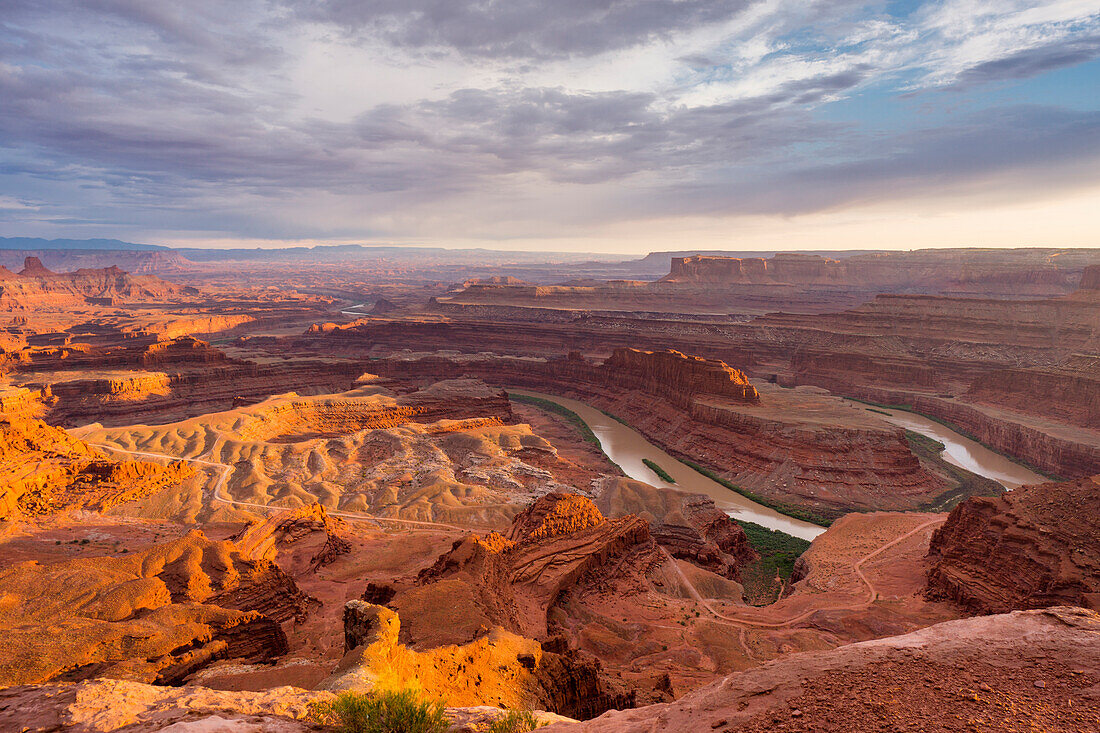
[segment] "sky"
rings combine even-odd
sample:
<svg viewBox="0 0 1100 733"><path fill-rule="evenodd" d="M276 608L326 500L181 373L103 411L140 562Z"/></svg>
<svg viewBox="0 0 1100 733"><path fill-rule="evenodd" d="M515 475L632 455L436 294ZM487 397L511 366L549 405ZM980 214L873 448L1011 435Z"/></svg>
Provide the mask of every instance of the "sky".
<svg viewBox="0 0 1100 733"><path fill-rule="evenodd" d="M0 0L0 235L119 239L182 246L266 246L347 242L628 253L675 249L903 249L951 246L1100 246L1100 0L821 0L21 0Z"/></svg>

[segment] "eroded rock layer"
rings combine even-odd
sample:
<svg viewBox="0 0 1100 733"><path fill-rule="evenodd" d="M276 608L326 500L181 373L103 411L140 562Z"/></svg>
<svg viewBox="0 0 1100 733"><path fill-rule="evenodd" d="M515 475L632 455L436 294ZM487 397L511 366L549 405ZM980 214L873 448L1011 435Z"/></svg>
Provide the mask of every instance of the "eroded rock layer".
<svg viewBox="0 0 1100 733"><path fill-rule="evenodd" d="M934 534L928 556L933 562L927 586L931 595L952 600L973 613L994 613L1059 605L1100 607L1100 485L1093 479L1025 487L994 498L971 498L952 511L947 522Z"/></svg>
<svg viewBox="0 0 1100 733"><path fill-rule="evenodd" d="M105 511L117 506L155 493L192 475L194 470L183 462L173 462L166 466L144 461L111 460L101 451L71 436L62 429L52 427L38 420L21 418L0 418L0 519L39 516L75 509Z"/></svg>
<svg viewBox="0 0 1100 733"><path fill-rule="evenodd" d="M6 642L0 650L0 685L37 683L56 679L77 680L100 676L158 683L177 683L217 659L232 658L253 662L270 662L287 650L286 637L278 622L302 613L307 600L288 576L268 560L253 560L242 555L232 543L211 541L198 532L139 553L110 557L82 558L46 565L26 561L0 572L0 623Z"/></svg>

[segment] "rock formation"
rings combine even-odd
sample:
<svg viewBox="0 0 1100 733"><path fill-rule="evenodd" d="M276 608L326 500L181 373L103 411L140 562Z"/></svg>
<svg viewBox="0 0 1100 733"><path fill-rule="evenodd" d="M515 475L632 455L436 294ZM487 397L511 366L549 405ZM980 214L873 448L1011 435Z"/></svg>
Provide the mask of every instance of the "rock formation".
<svg viewBox="0 0 1100 733"><path fill-rule="evenodd" d="M459 612L455 602L462 598L461 615L450 628L415 628L417 638L430 639L434 642L467 640L477 635L478 629L499 626L528 637L544 640L555 632L550 618L561 595L597 580L610 565L626 563L642 569L662 561L645 520L635 515L606 520L590 499L572 494L555 493L543 496L518 515L504 536L494 532L482 537L470 534L419 575L416 589L397 596L392 603L400 610L443 605L443 597L450 597L452 611ZM437 608L436 612L447 613L447 608Z"/></svg>
<svg viewBox="0 0 1100 733"><path fill-rule="evenodd" d="M277 556L307 545L315 545L318 541L323 542L318 549L311 550L310 567L315 569L334 562L338 557L351 551L351 544L340 533L337 520L332 519L320 504L312 504L292 511L270 515L267 519L251 523L233 538L233 542L240 548L242 553L253 559L275 560Z"/></svg>
<svg viewBox="0 0 1100 733"><path fill-rule="evenodd" d="M0 519L40 516L76 509L104 511L158 492L194 474L193 468L182 462L174 462L166 466L144 461L110 461L105 454L63 431L32 418L0 418Z"/></svg>
<svg viewBox="0 0 1100 733"><path fill-rule="evenodd" d="M67 305L83 304L108 305L140 299L160 299L183 293L183 288L150 275L133 276L113 266L102 269L82 269L67 273L55 273L45 268L38 257L28 256L22 269L15 278L7 277L0 279L0 311L19 311L31 309L57 309Z"/></svg>
<svg viewBox="0 0 1100 733"><path fill-rule="evenodd" d="M0 597L5 598L0 617L6 644L0 650L0 685L107 677L174 685L217 659L232 658L259 663L270 662L287 650L286 636L279 624L302 613L307 601L289 577L270 561L248 559L231 543L210 541L197 531L181 539L140 552L111 557L81 558L45 565L30 561L0 571Z"/></svg>
<svg viewBox="0 0 1100 733"><path fill-rule="evenodd" d="M604 515L613 517L635 514L650 522L652 538L675 558L683 559L717 574L737 581L740 577L740 568L756 559L757 555L749 543L744 531L725 514L716 507L713 500L705 496L658 489L644 483L623 478L604 480L602 489L595 499L596 505Z"/></svg>
<svg viewBox="0 0 1100 733"><path fill-rule="evenodd" d="M1053 730L1080 733L1095 730L1100 718L1100 702L1095 693L1100 677L1095 660L1100 657L1100 615L1082 609L1057 608L946 622L905 635L848 645L833 650L796 654L752 670L737 673L671 703L608 713L590 722L550 725L546 733L599 733L715 730L725 733L801 733L811 731L847 731L914 730L971 731Z"/></svg>
<svg viewBox="0 0 1100 733"><path fill-rule="evenodd" d="M935 532L928 555L933 564L929 574L928 589L932 597L947 598L973 613L994 613L1059 605L1089 606L1100 611L1100 484L1094 479L1082 479L1071 482L1025 487L994 498L971 498L953 510L947 522Z"/></svg>
<svg viewBox="0 0 1100 733"><path fill-rule="evenodd" d="M399 643L400 619L392 610L360 601L349 601L345 607L345 655L333 675L320 686L328 691L419 688L428 689L452 707L483 705L515 709L538 708L582 718L593 717L611 708L632 707L634 697L606 677L595 659L584 654L547 652L538 642L498 628L463 646L450 645L415 651Z"/></svg>

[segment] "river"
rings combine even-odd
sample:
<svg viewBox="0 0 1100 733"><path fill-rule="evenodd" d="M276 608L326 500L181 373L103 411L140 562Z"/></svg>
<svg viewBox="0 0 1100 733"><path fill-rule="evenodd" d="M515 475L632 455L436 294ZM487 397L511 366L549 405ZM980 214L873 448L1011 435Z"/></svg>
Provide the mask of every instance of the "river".
<svg viewBox="0 0 1100 733"><path fill-rule="evenodd" d="M585 422L600 441L603 450L629 477L657 487L692 493L700 493L711 497L722 511L736 519L749 521L811 541L825 530L814 524L789 517L748 499L692 469L653 444L635 430L609 417L600 411L580 401L521 389L509 389L509 392L537 397L554 402L573 411ZM653 461L676 480L675 484L666 483L641 461L646 458Z"/></svg>
<svg viewBox="0 0 1100 733"><path fill-rule="evenodd" d="M510 389L509 391L554 402L573 411L585 422L600 441L603 450L629 477L665 489L704 494L712 498L720 509L736 519L749 521L811 541L824 531L822 527L784 515L738 494L692 469L653 444L638 432L580 401L522 389ZM1026 484L1044 483L1046 478L967 438L932 420L911 412L874 408L890 423L938 440L946 446L942 456L949 463L997 481L1010 490ZM654 462L675 479L675 484L666 483L642 462L647 458Z"/></svg>
<svg viewBox="0 0 1100 733"><path fill-rule="evenodd" d="M947 462L998 482L1009 490L1025 485L1048 482L1048 479L1020 465L974 441L964 437L935 421L918 414L906 411L875 408L878 412L889 413L882 418L893 424L935 439L947 446L941 456Z"/></svg>

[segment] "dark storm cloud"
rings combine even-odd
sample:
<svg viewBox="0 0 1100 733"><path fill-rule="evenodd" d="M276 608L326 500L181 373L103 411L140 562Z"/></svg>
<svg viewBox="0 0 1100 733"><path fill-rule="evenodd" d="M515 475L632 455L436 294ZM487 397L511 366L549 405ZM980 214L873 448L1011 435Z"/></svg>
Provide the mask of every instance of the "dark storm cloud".
<svg viewBox="0 0 1100 733"><path fill-rule="evenodd" d="M592 55L641 43L654 38L667 37L679 31L729 20L760 0L526 0L486 0L482 2L461 2L457 0L304 0L286 3L302 18L330 24L352 34L371 34L398 46L423 49L454 49L463 53L487 57L517 59L541 59Z"/></svg>

